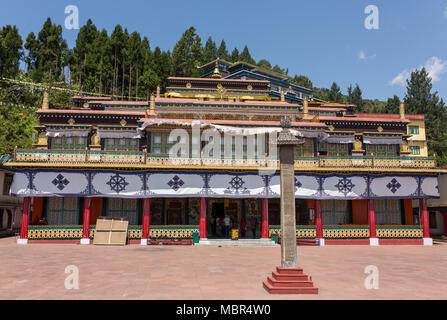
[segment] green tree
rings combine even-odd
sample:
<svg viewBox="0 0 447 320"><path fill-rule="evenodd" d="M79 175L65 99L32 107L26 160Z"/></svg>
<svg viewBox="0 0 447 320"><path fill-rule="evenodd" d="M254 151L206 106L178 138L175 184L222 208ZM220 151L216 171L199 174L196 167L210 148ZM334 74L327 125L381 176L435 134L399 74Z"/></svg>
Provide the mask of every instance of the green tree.
<svg viewBox="0 0 447 320"><path fill-rule="evenodd" d="M62 60L63 52L68 49L66 41L62 36L62 29L61 25L53 24L49 17L44 24L42 29L39 33L37 38L38 44L37 48L36 75L37 81L46 81L50 82L62 80Z"/></svg>
<svg viewBox="0 0 447 320"><path fill-rule="evenodd" d="M269 70L273 69L272 68L272 67L269 61L265 59L262 59L258 61L257 65L262 68Z"/></svg>
<svg viewBox="0 0 447 320"><path fill-rule="evenodd" d="M94 45L99 43L95 41L98 36L98 31L91 19L88 19L87 23L81 27L76 40L76 44L73 50L73 65L71 66L72 76L81 87L88 91L92 91L97 85L95 79L95 75L97 72L97 58L94 51L98 49Z"/></svg>
<svg viewBox="0 0 447 320"><path fill-rule="evenodd" d="M445 160L447 155L447 130L446 126L447 116L445 109L445 105L443 100L439 98L437 91L432 92L432 80L424 67L422 69L413 71L407 81L407 91L404 100L406 107L406 112L410 114L424 114L426 121L426 133L429 150L433 153L437 154L438 158L442 164L446 162Z"/></svg>
<svg viewBox="0 0 447 320"><path fill-rule="evenodd" d="M137 74L139 72L138 67L143 57L140 33L134 32L129 36L128 49L129 74L129 84L128 97L132 96L132 88L133 72ZM136 68L136 72L134 72L135 70ZM137 77L138 80L138 74Z"/></svg>
<svg viewBox="0 0 447 320"><path fill-rule="evenodd" d="M8 102L8 105L0 107L0 154L7 154L12 153L15 147L22 148L30 148L33 143L33 134L36 134L34 128L38 123L38 119L35 113L32 109L26 109L16 105L23 105L37 107L41 106L41 92L26 87L20 84L9 84L1 81L0 86L0 101ZM21 73L16 76L17 80L30 81L32 80Z"/></svg>
<svg viewBox="0 0 447 320"><path fill-rule="evenodd" d="M255 60L251 57L251 55L247 46L245 46L243 50L239 56L239 60L245 62L249 63L250 64L256 64Z"/></svg>
<svg viewBox="0 0 447 320"><path fill-rule="evenodd" d="M117 95L121 88L121 74L122 65L121 65L123 49L125 45L124 34L123 30L121 25L116 25L110 37L110 42L112 50L113 60L113 68L112 91L112 95Z"/></svg>
<svg viewBox="0 0 447 320"><path fill-rule="evenodd" d="M287 74L287 71L286 70L279 67L279 65L275 65L272 69L272 71L273 71L280 74Z"/></svg>
<svg viewBox="0 0 447 320"><path fill-rule="evenodd" d="M220 45L217 51L217 57L224 60L228 61L230 58L229 54L227 50L225 41L223 40L222 40Z"/></svg>
<svg viewBox="0 0 447 320"><path fill-rule="evenodd" d="M313 87L312 81L307 77L303 75L295 75L292 81L294 84L305 88L312 89Z"/></svg>
<svg viewBox="0 0 447 320"><path fill-rule="evenodd" d="M217 50L215 42L213 41L211 37L209 37L203 49L202 61L202 65L203 64L207 63L217 58Z"/></svg>
<svg viewBox="0 0 447 320"><path fill-rule="evenodd" d="M30 73L34 72L37 68L39 42L36 38L35 34L32 32L27 36L26 41L24 47L28 52L25 58L25 61L27 65L27 69L28 73Z"/></svg>
<svg viewBox="0 0 447 320"><path fill-rule="evenodd" d="M200 75L198 68L202 60L202 48L201 41L200 37L196 33L195 27L191 27L185 31L180 39L174 47L172 54L172 62L174 75L177 76L196 77Z"/></svg>
<svg viewBox="0 0 447 320"><path fill-rule="evenodd" d="M385 108L383 111L386 113L393 114L399 114L399 110L400 102L401 102L398 96L394 94L393 98L388 98Z"/></svg>
<svg viewBox="0 0 447 320"><path fill-rule="evenodd" d="M114 69L113 62L113 55L111 39L109 38L105 29L103 29L96 39L96 43L99 48L98 52L99 56L99 63L98 67L99 71L100 83L99 93L107 92L112 94L113 80Z"/></svg>
<svg viewBox="0 0 447 320"><path fill-rule="evenodd" d="M163 53L158 46L154 50L153 57L153 61L152 68L157 76L158 80L157 85L160 85L161 89L164 91L166 87L167 78L173 74L173 70L171 62L171 55L169 51ZM151 91L155 90L155 87L151 90Z"/></svg>
<svg viewBox="0 0 447 320"><path fill-rule="evenodd" d="M340 90L340 88L334 81L328 93L328 100L332 102L334 102L341 103L342 101L343 96Z"/></svg>
<svg viewBox="0 0 447 320"><path fill-rule="evenodd" d="M16 26L7 25L0 30L0 76L9 77L15 77L19 73L19 69L20 61L23 56L23 43L21 35L20 35Z"/></svg>
<svg viewBox="0 0 447 320"><path fill-rule="evenodd" d="M362 92L357 83L354 89L352 89L352 85L351 84L348 88L347 103L355 105L357 107L356 111L360 113L364 112L364 104L362 96Z"/></svg>
<svg viewBox="0 0 447 320"><path fill-rule="evenodd" d="M234 48L234 50L232 52L230 60L231 58L231 62L235 63L235 62L239 61L239 56L240 56L239 52L237 48Z"/></svg>

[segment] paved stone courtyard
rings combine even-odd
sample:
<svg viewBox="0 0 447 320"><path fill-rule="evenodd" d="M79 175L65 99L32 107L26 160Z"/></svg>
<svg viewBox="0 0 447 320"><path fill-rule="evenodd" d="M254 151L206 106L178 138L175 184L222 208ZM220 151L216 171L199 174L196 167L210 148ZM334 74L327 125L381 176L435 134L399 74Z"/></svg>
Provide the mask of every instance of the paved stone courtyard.
<svg viewBox="0 0 447 320"><path fill-rule="evenodd" d="M280 248L236 247L146 246L133 245L122 247L83 246L72 244L32 244L21 246L15 244L15 237L0 239L0 299L199 299L412 299L447 299L447 244L437 244L432 247L416 246L328 246L324 247L300 246L298 250L300 264L320 289L319 295L270 295L262 288L262 282L280 262ZM64 272L67 265L76 265L79 270L79 290L66 290L64 284L67 276ZM379 270L379 290L366 290L364 284L367 275L364 271L367 265L376 265Z"/></svg>

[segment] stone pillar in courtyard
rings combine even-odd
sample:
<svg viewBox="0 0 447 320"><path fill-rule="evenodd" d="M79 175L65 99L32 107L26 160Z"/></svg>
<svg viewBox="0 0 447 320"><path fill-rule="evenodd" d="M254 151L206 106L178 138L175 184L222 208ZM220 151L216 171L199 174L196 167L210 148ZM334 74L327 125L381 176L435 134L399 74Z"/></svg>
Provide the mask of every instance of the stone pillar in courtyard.
<svg viewBox="0 0 447 320"><path fill-rule="evenodd" d="M295 179L294 156L294 148L303 141L296 138L290 131L291 123L289 119L283 118L281 122L282 131L278 135L277 143L279 148L280 168L280 188L281 200L280 204L281 210L281 266L276 268L263 284L265 289L272 294L318 294L318 288L314 286L313 282L309 276L303 273L303 269L298 266L296 238L296 222L295 199Z"/></svg>
<svg viewBox="0 0 447 320"><path fill-rule="evenodd" d="M280 204L281 234L281 266L284 268L297 268L296 224L295 195L295 181L294 158L294 148L299 144L304 142L295 137L290 131L290 120L284 117L281 121L281 125L283 129L278 135L277 144L279 149L280 169L280 187L281 193Z"/></svg>

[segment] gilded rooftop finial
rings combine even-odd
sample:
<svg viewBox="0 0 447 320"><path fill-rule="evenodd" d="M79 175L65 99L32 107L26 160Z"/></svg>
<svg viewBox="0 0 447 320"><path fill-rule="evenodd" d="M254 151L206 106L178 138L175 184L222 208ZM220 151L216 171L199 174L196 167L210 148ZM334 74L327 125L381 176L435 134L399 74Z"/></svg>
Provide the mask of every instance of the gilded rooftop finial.
<svg viewBox="0 0 447 320"><path fill-rule="evenodd" d="M220 78L222 77L219 70L219 58L216 60L214 72L213 73L212 78Z"/></svg>

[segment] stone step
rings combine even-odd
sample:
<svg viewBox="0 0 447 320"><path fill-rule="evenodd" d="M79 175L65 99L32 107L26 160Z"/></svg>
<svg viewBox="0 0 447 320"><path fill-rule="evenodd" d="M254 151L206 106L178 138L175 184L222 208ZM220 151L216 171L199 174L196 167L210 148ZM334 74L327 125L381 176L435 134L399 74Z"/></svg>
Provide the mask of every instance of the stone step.
<svg viewBox="0 0 447 320"><path fill-rule="evenodd" d="M318 288L316 287L273 287L270 283L269 281L264 281L263 284L264 288L271 294L318 294Z"/></svg>
<svg viewBox="0 0 447 320"><path fill-rule="evenodd" d="M303 274L303 269L299 267L297 268L287 268L277 267L276 270L278 273L283 274Z"/></svg>
<svg viewBox="0 0 447 320"><path fill-rule="evenodd" d="M211 246L234 247L247 246L258 247L277 247L278 245L273 241L269 239L242 239L238 240L224 239L211 239L207 240L200 240L197 246Z"/></svg>
<svg viewBox="0 0 447 320"><path fill-rule="evenodd" d="M273 278L277 280L288 281L294 281L298 280L303 281L309 281L309 276L305 274L288 274L280 273L276 271L273 271L272 274Z"/></svg>
<svg viewBox="0 0 447 320"><path fill-rule="evenodd" d="M271 286L275 288L288 287L313 287L313 282L308 280L278 280L272 277L273 276L268 276L268 281L271 285Z"/></svg>

